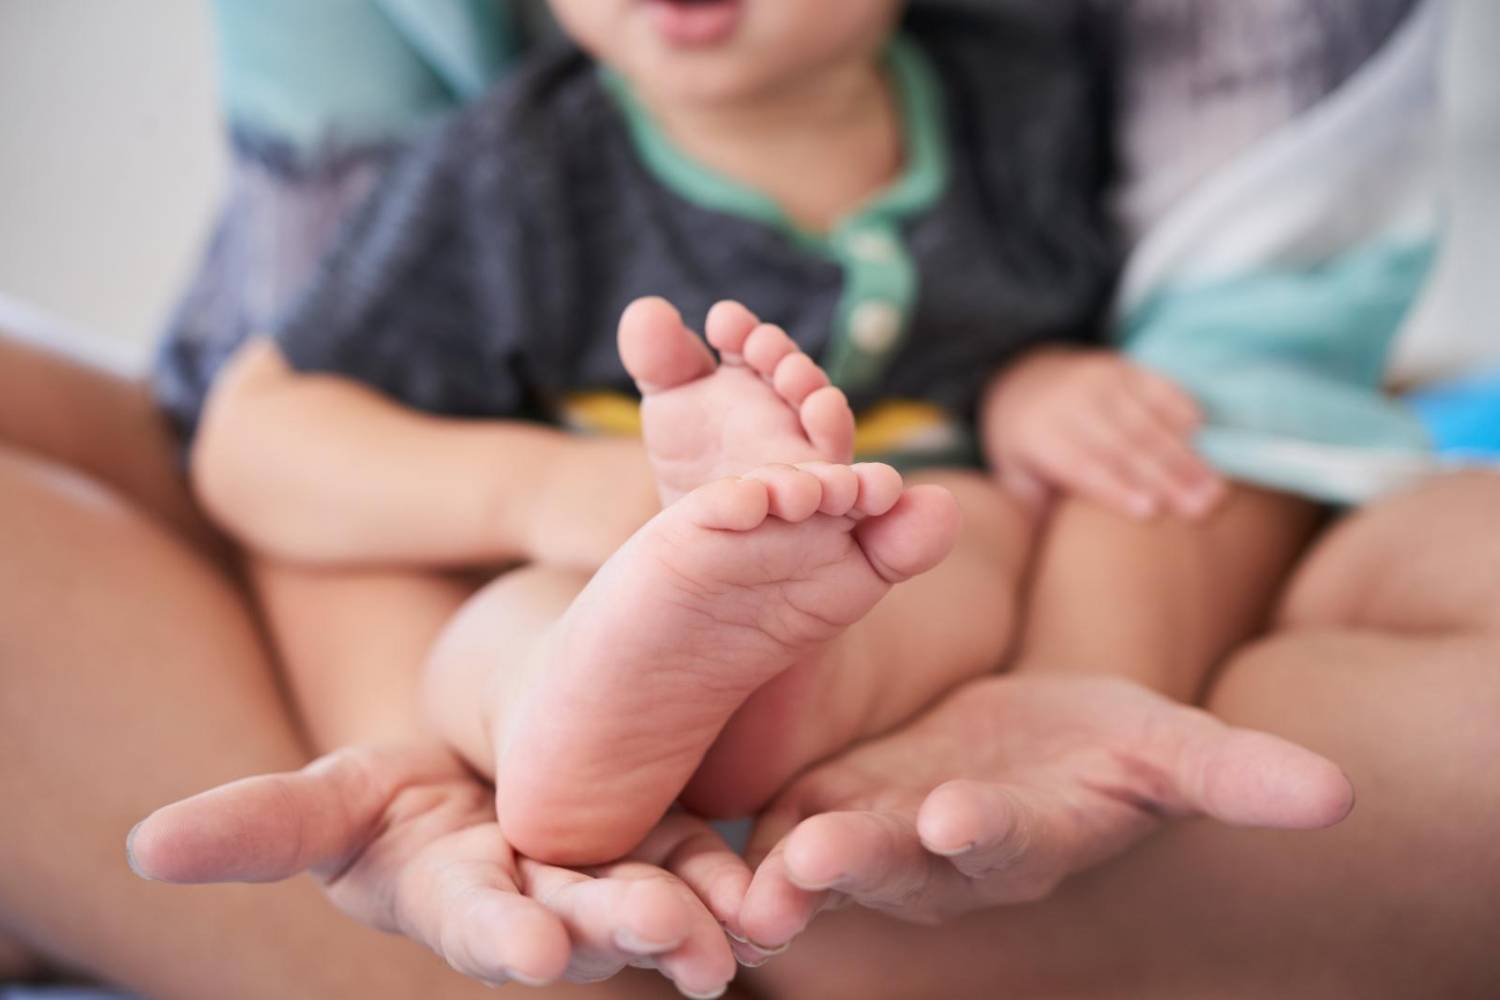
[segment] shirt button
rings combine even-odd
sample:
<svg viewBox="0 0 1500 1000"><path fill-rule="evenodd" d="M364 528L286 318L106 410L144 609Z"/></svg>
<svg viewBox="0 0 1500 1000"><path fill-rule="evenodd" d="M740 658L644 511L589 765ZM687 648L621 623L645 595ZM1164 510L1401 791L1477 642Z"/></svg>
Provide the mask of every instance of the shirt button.
<svg viewBox="0 0 1500 1000"><path fill-rule="evenodd" d="M890 261L898 255L899 250L893 238L884 232L873 230L862 230L852 234L847 238L846 245L850 253L856 257L865 261L881 263Z"/></svg>
<svg viewBox="0 0 1500 1000"><path fill-rule="evenodd" d="M896 306L888 302L876 300L870 300L861 303L854 308L850 317L850 336L856 346L868 353L879 354L886 352L893 346L900 335L902 326L902 314Z"/></svg>

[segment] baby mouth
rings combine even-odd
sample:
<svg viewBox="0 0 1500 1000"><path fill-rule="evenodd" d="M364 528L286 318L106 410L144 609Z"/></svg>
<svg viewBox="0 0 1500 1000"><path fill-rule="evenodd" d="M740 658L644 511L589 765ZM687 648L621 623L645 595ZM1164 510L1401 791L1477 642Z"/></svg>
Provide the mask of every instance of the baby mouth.
<svg viewBox="0 0 1500 1000"><path fill-rule="evenodd" d="M657 30L668 44L683 46L705 46L724 42L733 35L741 18L745 0L646 0L648 12Z"/></svg>

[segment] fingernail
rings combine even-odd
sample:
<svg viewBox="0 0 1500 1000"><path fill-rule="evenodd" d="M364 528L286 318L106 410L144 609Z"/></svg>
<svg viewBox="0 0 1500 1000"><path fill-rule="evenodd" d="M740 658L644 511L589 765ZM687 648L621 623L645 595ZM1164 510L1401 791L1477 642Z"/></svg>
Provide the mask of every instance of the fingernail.
<svg viewBox="0 0 1500 1000"><path fill-rule="evenodd" d="M731 950L737 962L741 965L748 968L757 968L766 963L771 956L763 952L748 942L731 940Z"/></svg>
<svg viewBox="0 0 1500 1000"><path fill-rule="evenodd" d="M625 951L645 955L657 954L669 951L676 947L680 942L676 941L664 942L653 942L641 937L629 929L621 929L615 933L614 938L616 946Z"/></svg>
<svg viewBox="0 0 1500 1000"><path fill-rule="evenodd" d="M154 881L150 876L142 872L138 865L134 850L134 843L138 833L145 820L141 820L128 833L125 842L125 849L127 864L135 875L145 880Z"/></svg>
<svg viewBox="0 0 1500 1000"><path fill-rule="evenodd" d="M784 953L791 947L791 941L789 940L777 946L769 946L753 941L746 941L747 944L765 954L767 958L776 956Z"/></svg>
<svg viewBox="0 0 1500 1000"><path fill-rule="evenodd" d="M959 856L974 850L977 845L977 841L970 841L955 848L939 848L923 844L932 853L944 857L950 858Z"/></svg>
<svg viewBox="0 0 1500 1000"><path fill-rule="evenodd" d="M720 923L724 932L729 938L738 943L749 944L748 938L742 936L736 932L727 925Z"/></svg>
<svg viewBox="0 0 1500 1000"><path fill-rule="evenodd" d="M679 991L683 996L696 1000L716 1000L724 995L727 991L727 984L722 985L712 992L702 993L697 993L690 991L678 984L676 984Z"/></svg>
<svg viewBox="0 0 1500 1000"><path fill-rule="evenodd" d="M535 978L511 969L507 969L506 974L509 979L524 986L532 988L540 988L551 984L552 980Z"/></svg>
<svg viewBox="0 0 1500 1000"><path fill-rule="evenodd" d="M849 883L849 874L845 872L838 872L821 880L811 880L802 878L789 871L788 878L796 887L805 891L816 892L841 889L847 887Z"/></svg>

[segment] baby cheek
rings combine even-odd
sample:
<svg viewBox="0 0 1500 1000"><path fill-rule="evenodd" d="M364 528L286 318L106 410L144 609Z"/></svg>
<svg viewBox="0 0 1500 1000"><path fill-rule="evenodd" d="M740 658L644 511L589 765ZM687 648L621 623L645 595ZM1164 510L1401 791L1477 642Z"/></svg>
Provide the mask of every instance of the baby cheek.
<svg viewBox="0 0 1500 1000"><path fill-rule="evenodd" d="M803 70L821 63L877 55L894 32L907 0L819 0L815 4L803 0L742 0L749 5L746 21L751 34L790 69Z"/></svg>
<svg viewBox="0 0 1500 1000"><path fill-rule="evenodd" d="M627 41L626 21L634 8L642 6L641 0L548 0L552 13L566 34L599 61L612 65L618 65Z"/></svg>

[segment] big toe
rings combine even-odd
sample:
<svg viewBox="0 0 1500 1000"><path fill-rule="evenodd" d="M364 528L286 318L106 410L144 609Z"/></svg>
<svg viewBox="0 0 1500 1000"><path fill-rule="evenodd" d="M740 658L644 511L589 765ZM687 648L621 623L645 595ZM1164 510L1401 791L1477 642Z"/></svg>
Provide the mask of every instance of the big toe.
<svg viewBox="0 0 1500 1000"><path fill-rule="evenodd" d="M665 390L708 375L715 369L715 363L705 344L684 325L681 315L669 302L657 297L636 299L622 314L618 332L618 347L623 364L643 394Z"/></svg>
<svg viewBox="0 0 1500 1000"><path fill-rule="evenodd" d="M856 529L856 536L867 558L882 577L892 583L900 582L932 569L945 558L955 543L961 524L961 514L956 500L948 490L936 485L919 485L906 490L887 513L862 521Z"/></svg>

